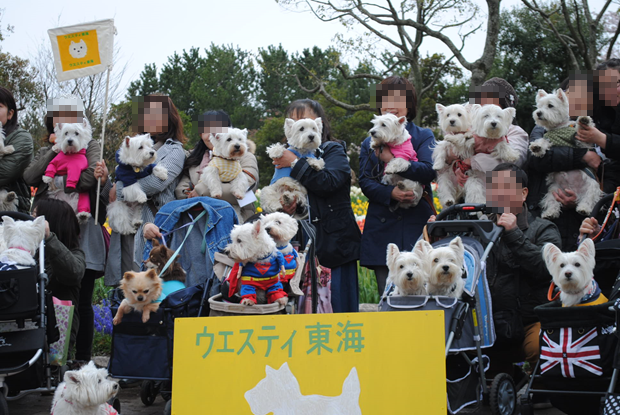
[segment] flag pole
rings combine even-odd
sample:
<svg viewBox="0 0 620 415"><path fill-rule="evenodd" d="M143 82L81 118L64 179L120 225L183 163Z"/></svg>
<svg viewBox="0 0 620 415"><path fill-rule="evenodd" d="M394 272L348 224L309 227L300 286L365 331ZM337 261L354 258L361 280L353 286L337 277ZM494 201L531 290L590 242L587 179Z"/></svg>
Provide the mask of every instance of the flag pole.
<svg viewBox="0 0 620 415"><path fill-rule="evenodd" d="M101 139L101 145L100 160L103 160L105 140L105 134L107 118L108 105L109 85L111 66L108 66L106 78L105 101L105 105L103 111L103 117ZM100 201L101 181L101 177L97 181L96 203L95 216L95 223L99 226L99 209Z"/></svg>

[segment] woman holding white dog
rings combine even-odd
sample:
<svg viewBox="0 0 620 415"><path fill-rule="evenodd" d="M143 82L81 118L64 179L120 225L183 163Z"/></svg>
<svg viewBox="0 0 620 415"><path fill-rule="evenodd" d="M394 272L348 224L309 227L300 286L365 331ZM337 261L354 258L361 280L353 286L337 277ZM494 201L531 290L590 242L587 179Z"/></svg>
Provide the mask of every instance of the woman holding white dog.
<svg viewBox="0 0 620 415"><path fill-rule="evenodd" d="M77 334L76 349L76 360L88 362L91 358L94 330L94 315L91 304L92 295L94 290L95 280L102 277L106 262L107 240L106 236L107 230L102 226L106 219L106 211L107 199L105 195L111 188L109 181L102 179L98 225L93 217L89 218L87 222L79 224L80 232L79 242L81 250L85 253L86 267L80 286L79 295L81 305L76 305L76 310L80 316L80 329ZM54 129L58 123L81 123L84 118L84 105L80 98L74 97L65 97L48 100L45 124L48 135L43 139L43 144L26 170L23 177L27 184L38 189L34 197L35 206L41 199L50 197L50 186L42 181L42 176L51 160L58 154L59 149L53 148L56 140ZM86 156L88 163L88 168L81 173L79 181L74 193L60 192L60 196L69 200L79 192L88 192L93 214L95 210L97 181L96 166L99 161L101 147L98 140L90 140L86 149Z"/></svg>
<svg viewBox="0 0 620 415"><path fill-rule="evenodd" d="M283 156L273 160L276 168L292 167L290 176L298 181L307 189L310 207L310 219L317 229L317 255L320 264L331 268L331 303L334 312L357 312L359 308L359 300L357 266L360 244L360 233L351 207L350 196L351 172L344 145L331 137L329 122L321 105L314 100L305 99L292 102L286 110L286 117L296 120L307 118L316 119L320 117L323 123L322 136L322 143L317 151L317 157L321 157L326 164L322 170L311 169L305 157L299 158L291 151L285 150ZM296 202L282 209L292 215L297 209Z"/></svg>
<svg viewBox="0 0 620 415"><path fill-rule="evenodd" d="M434 212L430 182L435 178L435 172L432 167L432 149L435 143L435 137L430 129L418 127L413 122L417 112L417 96L414 86L405 78L395 76L384 79L377 87L376 99L379 115L390 113L399 117L406 116L407 120L406 130L410 135L413 148L417 154L418 161L411 161L409 170L399 173L402 177L419 182L424 186L424 196L415 207L405 209L397 207L397 203L414 201L413 191L404 191L395 186L381 184L383 166L395 157L387 146L383 146L382 150L372 151L370 147L371 137L365 139L361 147L359 181L362 192L370 199L362 239L360 264L375 271L379 293L383 294L388 273L386 262L386 251L388 243L395 243L400 250L410 251L422 232L427 220Z"/></svg>
<svg viewBox="0 0 620 415"><path fill-rule="evenodd" d="M137 183L148 198L147 202L142 206L142 218L143 224L134 235L123 235L113 232L111 237L109 257L113 260L108 261L105 272L105 285L118 285L124 273L131 270L138 271L142 262L142 255L145 241L142 237L144 224L154 221L155 215L160 208L167 203L175 200L175 192L185 161L185 154L183 145L186 141L180 116L170 97L161 95L149 95L144 97L137 97L138 114L134 114L134 121L133 130L139 134L150 134L155 143L154 148L157 152L156 164L167 169L167 180L162 180L153 175L138 179ZM110 192L110 203L123 197L123 186L121 180L115 184Z"/></svg>
<svg viewBox="0 0 620 415"><path fill-rule="evenodd" d="M201 137L186 160L181 179L175 190L176 198L180 200L194 197L211 196L208 185L200 180L203 171L208 165L212 156L213 145L210 140L211 135L220 132L226 132L227 128L232 127L229 115L220 109L219 111L208 111L201 115L198 122L198 126ZM251 203L243 207L239 206L238 199L231 194L231 183L222 183L222 199L231 204L235 211L241 224L254 214L254 207ZM251 190L255 191L259 178L258 164L255 156L247 150L240 160L242 172L247 175Z"/></svg>

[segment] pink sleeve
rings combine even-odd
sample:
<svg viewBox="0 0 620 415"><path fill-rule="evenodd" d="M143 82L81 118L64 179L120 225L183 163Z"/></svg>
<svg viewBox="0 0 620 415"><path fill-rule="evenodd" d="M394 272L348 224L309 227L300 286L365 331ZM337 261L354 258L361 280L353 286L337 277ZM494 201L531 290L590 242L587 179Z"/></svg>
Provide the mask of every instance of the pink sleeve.
<svg viewBox="0 0 620 415"><path fill-rule="evenodd" d="M53 178L55 175L57 170L57 166L56 164L58 161L58 154L48 165L45 172L45 176Z"/></svg>

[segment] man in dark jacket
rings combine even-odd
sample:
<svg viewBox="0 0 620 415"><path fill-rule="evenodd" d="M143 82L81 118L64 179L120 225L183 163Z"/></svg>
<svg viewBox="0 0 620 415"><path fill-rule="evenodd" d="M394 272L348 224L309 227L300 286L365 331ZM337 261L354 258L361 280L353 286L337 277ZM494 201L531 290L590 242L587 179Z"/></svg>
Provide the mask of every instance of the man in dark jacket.
<svg viewBox="0 0 620 415"><path fill-rule="evenodd" d="M497 213L491 215L498 225L504 227L505 231L499 243L492 249L487 262L487 276L491 291L494 317L499 346L520 344L527 361L533 364L538 360L540 323L533 309L537 306L547 302L546 295L551 279L542 256L542 248L547 243L559 244L561 240L560 234L555 224L549 221L535 217L523 207L528 194L528 181L526 173L514 164L503 163L487 174L487 206L491 206ZM512 356L513 360L507 363L518 361L520 357Z"/></svg>

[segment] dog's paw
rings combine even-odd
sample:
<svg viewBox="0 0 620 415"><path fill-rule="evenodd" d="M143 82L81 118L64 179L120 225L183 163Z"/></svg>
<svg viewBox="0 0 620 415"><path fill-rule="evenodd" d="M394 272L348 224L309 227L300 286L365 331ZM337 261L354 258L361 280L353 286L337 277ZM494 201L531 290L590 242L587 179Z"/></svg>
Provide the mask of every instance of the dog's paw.
<svg viewBox="0 0 620 415"><path fill-rule="evenodd" d="M148 311L142 314L142 321L143 323L147 323L150 319L150 311Z"/></svg>
<svg viewBox="0 0 620 415"><path fill-rule="evenodd" d="M15 149L14 146L10 145L9 146L5 146L0 152L1 155L8 155L14 153Z"/></svg>
<svg viewBox="0 0 620 415"><path fill-rule="evenodd" d="M113 325L117 325L122 322L122 317L117 313L118 314L114 317L113 321Z"/></svg>
<svg viewBox="0 0 620 415"><path fill-rule="evenodd" d="M212 192L211 195L212 198L221 199L222 197L222 193L220 192Z"/></svg>
<svg viewBox="0 0 620 415"><path fill-rule="evenodd" d="M594 127L594 123L593 119L589 116L579 116L577 119L577 127L578 129L581 125L590 127Z"/></svg>
<svg viewBox="0 0 620 415"><path fill-rule="evenodd" d="M267 151L268 156L272 159L279 158L283 155L285 148L281 143L276 143L267 147L266 151Z"/></svg>
<svg viewBox="0 0 620 415"><path fill-rule="evenodd" d="M43 175L42 180L43 182L47 184L51 183L53 179L52 177L44 176Z"/></svg>
<svg viewBox="0 0 620 415"><path fill-rule="evenodd" d="M131 224L134 230L135 228L136 232L140 227L141 225L142 227L143 221L141 220L133 220Z"/></svg>
<svg viewBox="0 0 620 415"><path fill-rule="evenodd" d="M558 218L559 217L561 212L559 211L549 209L543 212L542 211L541 218L549 220Z"/></svg>
<svg viewBox="0 0 620 415"><path fill-rule="evenodd" d="M167 180L168 176L168 171L165 167L159 166L155 166L153 170L153 174L158 178L163 181Z"/></svg>
<svg viewBox="0 0 620 415"><path fill-rule="evenodd" d="M91 218L91 214L88 212L78 212L77 215L76 214L79 223L82 224L86 223Z"/></svg>
<svg viewBox="0 0 620 415"><path fill-rule="evenodd" d="M244 199L242 198L246 195L243 193L238 191L234 191L232 192L231 192L234 197L238 199Z"/></svg>
<svg viewBox="0 0 620 415"><path fill-rule="evenodd" d="M443 205L447 207L451 206L455 204L455 200L451 199L448 199L444 201Z"/></svg>
<svg viewBox="0 0 620 415"><path fill-rule="evenodd" d="M541 157L545 154L542 153L542 148L540 145L533 143L532 143L529 148L532 155L539 157Z"/></svg>
<svg viewBox="0 0 620 415"><path fill-rule="evenodd" d="M308 158L307 161L310 166L311 167L315 170L318 171L323 169L325 165L325 163L323 159L318 159Z"/></svg>
<svg viewBox="0 0 620 415"><path fill-rule="evenodd" d="M288 302L288 297L281 297L276 300L277 303L281 305L286 306Z"/></svg>
<svg viewBox="0 0 620 415"><path fill-rule="evenodd" d="M243 298L241 302L242 305L251 306L255 305L256 303L252 300L248 298Z"/></svg>
<svg viewBox="0 0 620 415"><path fill-rule="evenodd" d="M410 162L404 159L400 158L393 158L387 165L385 169L385 173L388 174L393 174L405 171L409 169L411 165L410 166Z"/></svg>

